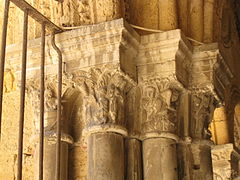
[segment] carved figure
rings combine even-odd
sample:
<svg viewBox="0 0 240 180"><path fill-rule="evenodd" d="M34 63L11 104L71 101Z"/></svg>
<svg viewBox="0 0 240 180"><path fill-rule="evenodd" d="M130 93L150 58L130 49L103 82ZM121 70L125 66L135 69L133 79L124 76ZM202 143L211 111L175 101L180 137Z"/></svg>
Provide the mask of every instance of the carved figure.
<svg viewBox="0 0 240 180"><path fill-rule="evenodd" d="M47 87L45 91L45 109L49 111L50 110L57 110L57 97L54 91L54 90L49 87Z"/></svg>
<svg viewBox="0 0 240 180"><path fill-rule="evenodd" d="M142 126L143 132L162 131L172 132L175 131L175 123L176 122L172 121L172 117L176 117L171 114L175 114L175 110L171 109L169 105L167 103L165 98L160 93L158 88L152 86L148 86L143 90L142 107L142 115L143 121Z"/></svg>
<svg viewBox="0 0 240 180"><path fill-rule="evenodd" d="M85 112L84 116L87 122L87 126L100 125L109 124L124 125L124 96L125 92L128 88L128 77L122 73L117 69L113 71L108 69L101 73L101 69L91 68L87 74L85 73L86 78L82 80L85 83L81 83L80 88L84 94L84 112Z"/></svg>

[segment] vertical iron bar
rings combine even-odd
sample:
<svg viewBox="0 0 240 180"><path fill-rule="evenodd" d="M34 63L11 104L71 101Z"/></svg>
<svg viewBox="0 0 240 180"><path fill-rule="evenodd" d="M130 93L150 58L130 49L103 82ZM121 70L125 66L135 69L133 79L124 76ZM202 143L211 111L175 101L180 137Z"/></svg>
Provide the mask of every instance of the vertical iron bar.
<svg viewBox="0 0 240 180"><path fill-rule="evenodd" d="M18 147L18 163L17 176L17 180L22 180L22 171L23 145L23 137L24 121L24 117L25 99L25 95L26 77L26 73L27 55L27 48L28 24L28 12L27 8L24 12L23 32L23 36L22 53L22 64L21 83L20 102L20 111L19 128Z"/></svg>
<svg viewBox="0 0 240 180"><path fill-rule="evenodd" d="M53 47L56 51L57 52L59 61L58 66L58 90L57 99L58 103L57 114L57 136L56 153L56 171L55 180L60 180L60 170L61 164L60 166L61 156L61 132L62 128L61 121L61 103L62 85L62 54L59 48L56 46L55 41L55 33L53 33L52 36L52 45Z"/></svg>
<svg viewBox="0 0 240 180"><path fill-rule="evenodd" d="M4 73L5 59L6 49L7 31L8 20L9 10L10 0L5 0L4 14L3 21L1 43L1 50L0 61L1 59L0 66L0 140L1 138L1 134L2 116L2 111L3 91Z"/></svg>
<svg viewBox="0 0 240 180"><path fill-rule="evenodd" d="M44 93L45 87L44 83L45 77L44 67L45 65L45 23L42 23L41 46L41 72L40 89L40 129L39 127L40 131L39 148L39 180L43 180L43 166L44 148Z"/></svg>

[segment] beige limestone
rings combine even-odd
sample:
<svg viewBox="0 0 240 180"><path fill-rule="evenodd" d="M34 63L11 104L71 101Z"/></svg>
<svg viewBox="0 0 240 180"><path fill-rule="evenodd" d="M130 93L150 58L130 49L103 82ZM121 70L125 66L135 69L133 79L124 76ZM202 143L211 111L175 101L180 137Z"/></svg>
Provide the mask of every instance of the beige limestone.
<svg viewBox="0 0 240 180"><path fill-rule="evenodd" d="M143 179L142 162L142 143L140 140L134 139L129 139L125 141L125 146L127 154L127 179L130 180L141 180Z"/></svg>
<svg viewBox="0 0 240 180"><path fill-rule="evenodd" d="M240 158L239 154L235 151L232 144L225 144L223 145L218 145L212 148L212 155L213 171L214 175L213 179L215 180L220 179L232 179L236 178L239 174L239 162Z"/></svg>
<svg viewBox="0 0 240 180"><path fill-rule="evenodd" d="M55 178L56 170L56 140L55 142L48 139L50 138L46 137L44 140L44 161L43 168L44 166L43 173L43 179L46 180L51 180ZM61 173L61 180L67 180L68 178L68 143L64 142L62 142L61 147L61 161L60 165ZM34 174L34 179L39 180L38 174L39 172L38 161L39 163L39 150L38 152L39 146L37 146L35 150L35 155L34 153L35 159L34 167L35 165Z"/></svg>
<svg viewBox="0 0 240 180"><path fill-rule="evenodd" d="M93 179L100 174L91 173L96 164L103 173L104 180L111 177L106 169L113 168L113 179L119 178L124 179L124 169L128 169L128 173L137 172L136 176L128 175L135 178L141 178L139 165L125 165L124 158L128 152L130 158L136 158L136 162L142 161L144 174L149 179L156 179L163 175L175 179L183 177L187 179L212 179L212 170L209 139L211 134L208 128L215 105L224 100L228 109L231 113L239 97L232 92L236 90L230 87L239 85L239 60L239 44L235 25L233 25L233 14L225 11L226 18L222 18L222 11L218 12L220 16L218 20L212 20L212 1L177 1L177 7L175 1L131 1L124 5L119 1L98 1L66 1L62 4L56 1L31 1L56 23L61 25L70 26L95 23L121 17L124 9L128 17L130 23L154 29L167 28L174 29L178 26L184 30L173 30L149 35L139 36L124 20L117 20L94 25L84 26L76 30L65 32L57 35L57 44L63 52L64 66L64 93L69 89L74 89L80 96L67 96L64 100L63 104L69 99L76 99L65 104L63 118L67 117L64 121L64 128L71 127L67 133L73 136L74 144L70 146L69 155L69 178L76 180L87 180L87 175ZM17 107L15 99L19 99L18 90L12 81L19 82L20 72L21 44L8 46L7 65L11 71L6 71L5 89L6 97L5 103L13 108L5 111L4 128L4 139L0 150L6 154L1 153L1 167L6 167L4 171L0 168L0 177L9 177L14 178L16 170L16 142L11 142L18 137L14 134L17 127L12 109L17 112ZM29 142L37 123L33 115L30 98L27 110L27 127L25 136L27 149L24 154L24 180L30 179L34 176L33 159L33 144ZM28 78L34 78L39 77L40 39L29 41L28 70ZM193 47L186 38L187 35L199 41L212 42L212 24L223 19L220 39L218 44L207 44L197 47ZM50 81L56 83L57 56L55 51L51 48L49 38L47 38L47 77L55 76ZM16 18L18 10L13 11L10 35L9 43L21 41L20 34L15 37L15 32L20 26L15 26L15 22L21 25L21 19ZM136 148L131 150L131 144L127 150L123 142L125 137L136 138ZM30 38L39 35L38 25L33 24L35 28L30 28ZM92 141L87 146L84 141L83 129ZM141 151L140 141L143 141L143 161L138 157ZM164 17L157 14L168 14L166 21L159 21ZM176 143L183 143L181 150L175 148ZM126 102L131 104L126 112ZM157 167L164 167L163 174ZM230 122L234 122L232 116L228 116ZM103 143L95 140L100 137ZM103 159L93 161L94 157ZM185 133L180 133L183 126ZM162 161L167 158L173 161ZM120 156L114 156L120 151ZM89 160L87 169L87 154ZM168 163L174 166L167 167ZM183 164L178 162L183 159ZM97 10L93 10L94 4ZM102 92L101 88L107 90ZM161 6L156 5L161 2Z"/></svg>
<svg viewBox="0 0 240 180"><path fill-rule="evenodd" d="M228 130L229 130L227 119L226 110L224 107L219 107L221 108L216 108L214 112L213 119L210 127L212 134L212 139L215 143L216 144L225 144L229 143L229 134Z"/></svg>
<svg viewBox="0 0 240 180"><path fill-rule="evenodd" d="M192 174L193 179L205 180L212 180L213 176L213 171L211 157L211 146L214 144L210 141L206 140L202 140L198 141L196 139L191 145L191 150L193 161L192 160L193 165Z"/></svg>
<svg viewBox="0 0 240 180"><path fill-rule="evenodd" d="M174 140L161 138L150 138L152 139L147 139L143 141L143 159L144 179L147 180L156 180L161 179L172 180L176 180L178 179L177 174L177 159L176 148L176 144Z"/></svg>
<svg viewBox="0 0 240 180"><path fill-rule="evenodd" d="M111 133L97 133L89 136L88 141L88 180L114 180L112 179L119 180L124 180L125 169L124 168L124 159L125 155L124 150L124 141L122 136L117 134Z"/></svg>

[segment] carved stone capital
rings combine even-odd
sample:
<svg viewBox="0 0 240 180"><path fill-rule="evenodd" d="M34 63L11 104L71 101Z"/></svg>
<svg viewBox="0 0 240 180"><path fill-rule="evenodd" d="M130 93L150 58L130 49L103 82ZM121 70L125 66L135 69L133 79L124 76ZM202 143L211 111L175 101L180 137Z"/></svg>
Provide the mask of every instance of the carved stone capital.
<svg viewBox="0 0 240 180"><path fill-rule="evenodd" d="M211 135L211 133L208 128L209 128L210 121L211 122L216 102L216 100L214 94L211 89L210 90L207 86L206 88L201 88L195 87L191 89L191 112L190 131L191 137L195 139L210 139Z"/></svg>
<svg viewBox="0 0 240 180"><path fill-rule="evenodd" d="M45 84L44 99L44 124L45 130L51 130L56 126L57 110L57 83L56 81L57 77L53 76L55 77L50 77L46 78ZM35 126L37 130L39 129L40 111L40 79L31 79L27 81L27 92L30 97L32 100L32 104L34 112L35 118L34 117Z"/></svg>
<svg viewBox="0 0 240 180"><path fill-rule="evenodd" d="M102 130L107 129L104 127L109 127L110 129L114 129L118 126L121 127L125 127L126 124L125 119L125 109L126 93L136 84L133 80L120 69L118 65L105 65L107 66L90 68L88 71L79 71L71 75L71 80L74 86L80 90L83 94L83 107L82 116L86 123L86 130L92 133L91 128L96 129L96 127L101 127Z"/></svg>
<svg viewBox="0 0 240 180"><path fill-rule="evenodd" d="M154 77L146 77L140 82L139 86L141 90L140 111L141 125L141 130L144 136L147 134L158 133L170 133L175 134L177 129L177 116L178 100L180 92L182 88L181 84L177 81L174 75L167 77L156 76Z"/></svg>

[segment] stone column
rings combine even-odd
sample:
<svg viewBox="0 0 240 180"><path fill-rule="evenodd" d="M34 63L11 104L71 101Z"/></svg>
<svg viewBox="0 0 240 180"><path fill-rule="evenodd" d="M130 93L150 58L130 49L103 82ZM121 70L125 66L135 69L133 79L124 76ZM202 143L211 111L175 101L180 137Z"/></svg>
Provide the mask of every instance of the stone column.
<svg viewBox="0 0 240 180"><path fill-rule="evenodd" d="M144 179L147 180L156 180L161 179L172 180L176 180L178 179L177 162L176 145L176 141L169 138L150 138L143 141L143 151L144 173Z"/></svg>
<svg viewBox="0 0 240 180"><path fill-rule="evenodd" d="M154 180L165 179L178 180L177 156L176 149L176 144L178 140L178 136L176 134L177 124L177 113L178 99L180 87L178 87L179 83L170 77L166 78L159 76L155 77L150 77L144 81L140 84L142 93L141 98L141 116L140 114L142 125L143 153L143 172L145 180Z"/></svg>
<svg viewBox="0 0 240 180"><path fill-rule="evenodd" d="M56 166L56 132L45 132L44 143L44 154L43 169L43 179L46 180L51 180L55 178ZM72 138L69 136L62 134L61 153L61 163L60 167L61 175L61 180L67 180L68 178L68 147L72 142ZM38 175L39 169L38 164L39 158L39 146L37 145L34 156L35 156L35 162L34 180L38 180Z"/></svg>
<svg viewBox="0 0 240 180"><path fill-rule="evenodd" d="M177 0L126 0L127 8L128 6L127 13L127 18L130 23L139 26L152 29L163 30L161 31L172 30L178 28L178 21L177 4ZM146 35L146 31L140 31L140 33L145 33Z"/></svg>
<svg viewBox="0 0 240 180"><path fill-rule="evenodd" d="M110 132L111 133L107 133L106 132L102 133L95 133L90 135L88 139L88 179L91 180L124 180L125 171L124 166L125 160L124 162L125 157L124 146L124 139L122 135Z"/></svg>
<svg viewBox="0 0 240 180"><path fill-rule="evenodd" d="M233 145L234 144L225 144L223 145L219 145L213 146L211 151L212 159L213 171L214 175L213 179L215 180L222 179L238 179L239 177L239 165L240 155L234 150Z"/></svg>
<svg viewBox="0 0 240 180"><path fill-rule="evenodd" d="M200 88L194 87L191 92L191 112L190 131L190 135L192 139L191 148L192 155L193 159L193 178L212 180L213 175L212 174L211 147L214 143L210 140L211 136L211 133L208 128L213 116L214 107L214 103L215 99L211 90L207 88Z"/></svg>
<svg viewBox="0 0 240 180"><path fill-rule="evenodd" d="M125 158L124 137L127 136L127 131L125 127L125 95L129 88L134 84L133 81L116 67L109 67L104 66L104 69L91 68L88 73L88 78L84 79L80 88L84 94L83 105L83 117L86 121L86 128L84 129L84 133L88 138L88 180L125 180Z"/></svg>
<svg viewBox="0 0 240 180"><path fill-rule="evenodd" d="M133 138L126 140L127 164L127 180L141 180L143 179L142 172L142 143L140 140Z"/></svg>
<svg viewBox="0 0 240 180"><path fill-rule="evenodd" d="M44 121L44 142L43 175L43 180L51 180L55 178L56 166L56 153L57 131L56 123L57 119L57 98L54 84L46 82L45 97ZM62 123L61 146L61 170L60 168L61 174L61 180L68 180L68 146L73 143L73 139L68 133L68 126L67 117L62 116ZM33 96L33 105L35 112L35 117L34 124L35 122L36 131L39 131L39 103L38 94L39 92L37 87L38 82L32 82L28 87L31 92ZM34 180L38 180L39 176L38 177L39 169L39 134L36 134L37 144L34 155L35 163ZM64 114L64 109L63 112Z"/></svg>

